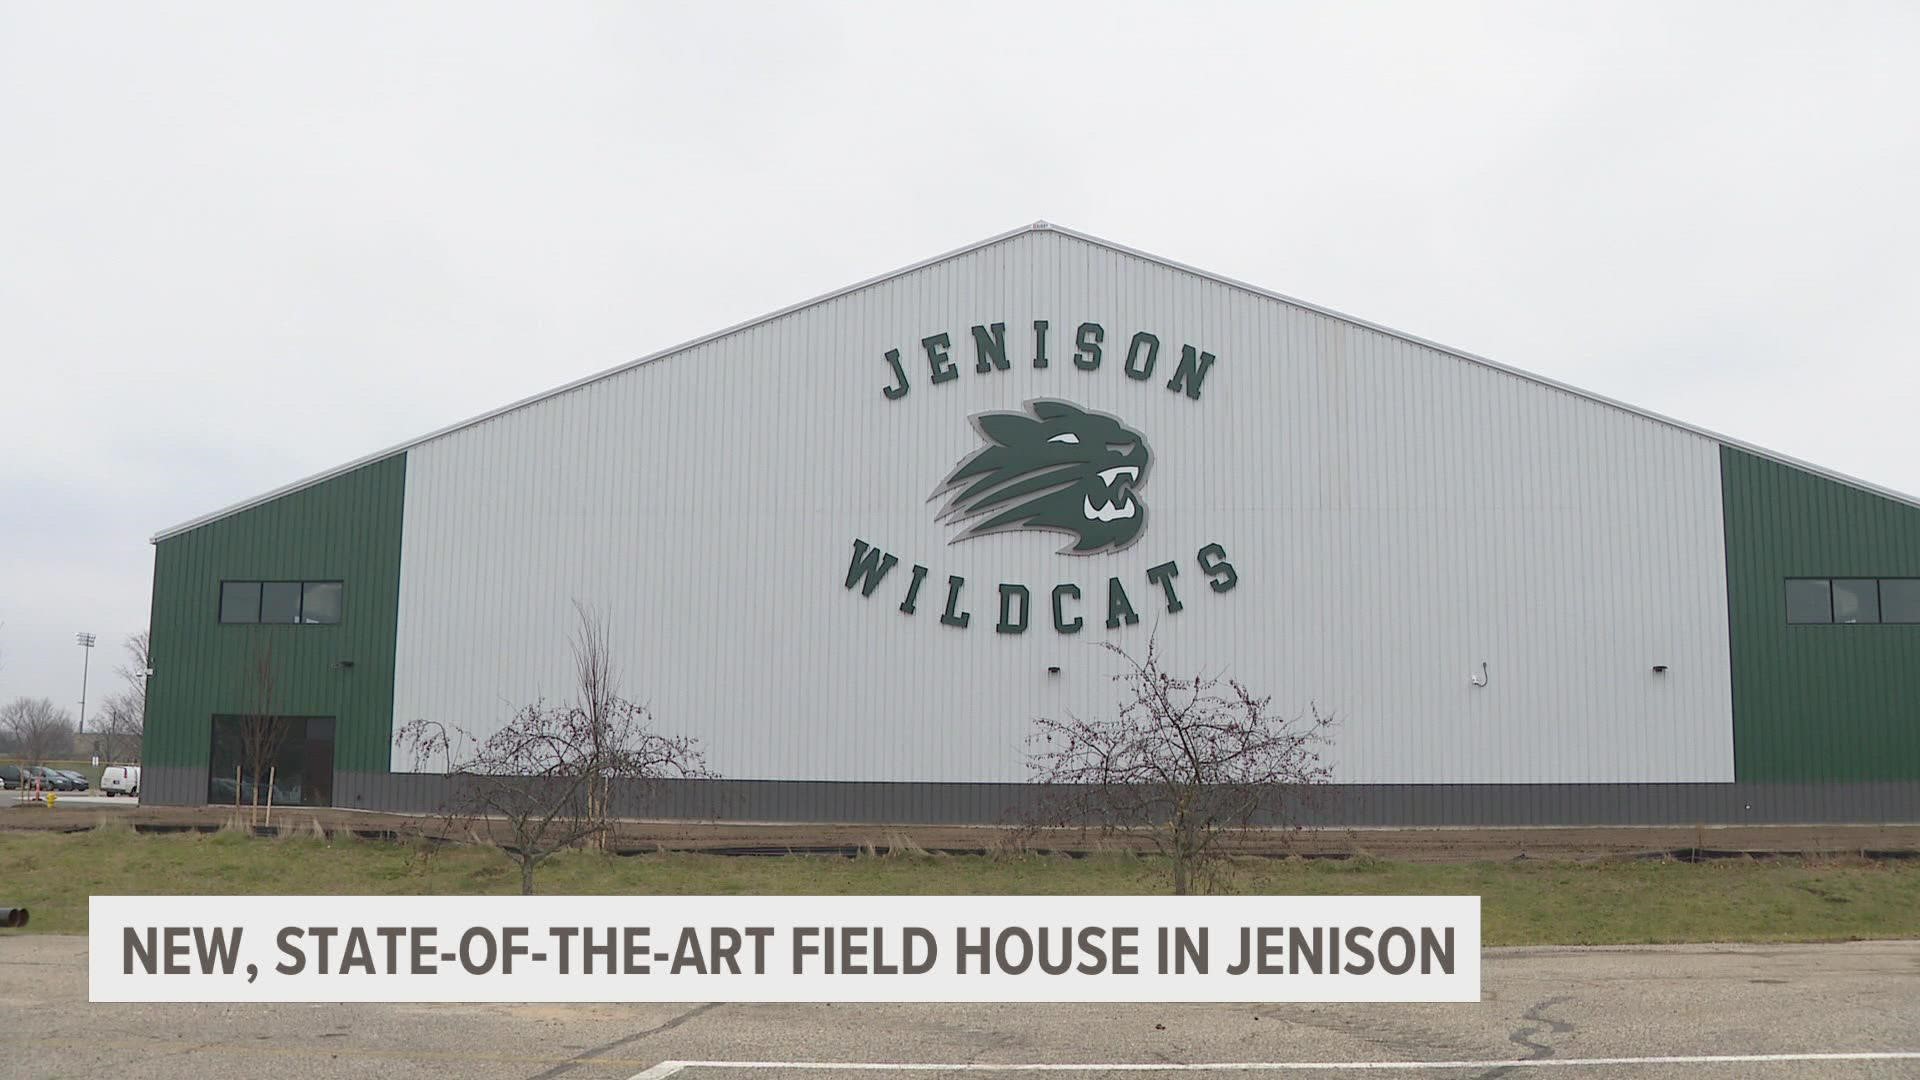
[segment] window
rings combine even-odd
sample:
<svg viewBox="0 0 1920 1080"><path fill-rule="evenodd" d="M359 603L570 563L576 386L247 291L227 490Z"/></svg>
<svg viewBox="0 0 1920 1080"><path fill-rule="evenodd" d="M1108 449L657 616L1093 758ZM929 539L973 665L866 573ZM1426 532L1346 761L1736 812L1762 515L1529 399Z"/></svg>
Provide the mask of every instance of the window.
<svg viewBox="0 0 1920 1080"><path fill-rule="evenodd" d="M300 582L267 582L261 584L261 596L260 621L264 623L294 623L299 621L302 592Z"/></svg>
<svg viewBox="0 0 1920 1080"><path fill-rule="evenodd" d="M1823 624L1833 622L1830 583L1828 579L1789 579L1786 584L1787 620L1789 624Z"/></svg>
<svg viewBox="0 0 1920 1080"><path fill-rule="evenodd" d="M1895 624L1920 624L1920 579L1881 579L1880 583L1880 608L1883 622Z"/></svg>
<svg viewBox="0 0 1920 1080"><path fill-rule="evenodd" d="M1787 623L1798 625L1823 624L1865 625L1880 624L1920 625L1920 578L1836 578L1832 579L1792 578L1785 581Z"/></svg>
<svg viewBox="0 0 1920 1080"><path fill-rule="evenodd" d="M1847 624L1876 623L1880 620L1877 581L1873 579L1835 579L1832 584L1833 622Z"/></svg>
<svg viewBox="0 0 1920 1080"><path fill-rule="evenodd" d="M221 589L219 620L223 623L253 623L259 620L261 584L257 582L222 582Z"/></svg>
<svg viewBox="0 0 1920 1080"><path fill-rule="evenodd" d="M337 624L341 621L343 605L343 584L339 582L308 582L303 584L303 598L300 621L309 624Z"/></svg>
<svg viewBox="0 0 1920 1080"><path fill-rule="evenodd" d="M214 804L265 802L270 797L275 804L324 806L331 805L334 762L335 719L331 717L240 716L217 714L212 716L208 800Z"/></svg>
<svg viewBox="0 0 1920 1080"><path fill-rule="evenodd" d="M219 617L220 623L256 623L333 625L341 622L344 608L344 583L337 581L228 581L221 583Z"/></svg>

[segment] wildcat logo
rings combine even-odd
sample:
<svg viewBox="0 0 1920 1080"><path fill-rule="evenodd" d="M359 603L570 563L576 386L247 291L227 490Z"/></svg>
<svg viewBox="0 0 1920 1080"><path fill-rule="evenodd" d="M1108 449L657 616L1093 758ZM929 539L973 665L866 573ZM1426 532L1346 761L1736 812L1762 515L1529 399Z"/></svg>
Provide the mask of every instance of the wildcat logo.
<svg viewBox="0 0 1920 1080"><path fill-rule="evenodd" d="M1138 493L1152 462L1144 437L1108 414L1088 411L1063 401L1041 399L1027 403L1027 412L984 413L973 417L973 424L987 444L957 465L929 499L950 496L938 519L968 525L952 542L1007 531L1053 531L1073 536L1074 542L1061 549L1062 554L1084 555L1125 549L1142 536L1147 510Z"/></svg>
<svg viewBox="0 0 1920 1080"><path fill-rule="evenodd" d="M1069 537L1060 554L1082 556L1127 550L1143 536L1148 512L1140 494L1154 462L1144 436L1115 417L1052 398L1029 400L1023 411L991 412L971 417L983 445L966 455L928 496L938 522L953 528L949 543L1005 532L1053 532ZM845 589L869 600L888 590L904 618L936 618L940 626L966 631L977 614L1000 635L1021 635L1038 623L1061 635L1120 630L1143 621L1137 602L1155 616L1176 617L1198 596L1232 593L1241 577L1222 542L1204 542L1187 557L1166 558L1140 568L1148 559L1076 560L1066 563L1081 580L978 582L897 553L856 535L842 581ZM1029 370L1052 385L1102 372L1117 373L1140 387L1173 371L1163 386L1171 401L1198 402L1217 357L1198 345L1185 344L1161 366L1161 337L1144 329L1109 341L1104 324L1087 320L1065 341L1045 319L1033 319L1030 361L1009 344L1004 320L971 325L974 376L990 379L1013 377L1016 370ZM936 394L963 378L951 331L939 331L919 338L926 362L924 384ZM882 354L892 381L880 388L885 402L928 403L926 390L910 398L910 365L897 347ZM950 432L945 417L919 418ZM1163 416L1186 406L1161 406Z"/></svg>

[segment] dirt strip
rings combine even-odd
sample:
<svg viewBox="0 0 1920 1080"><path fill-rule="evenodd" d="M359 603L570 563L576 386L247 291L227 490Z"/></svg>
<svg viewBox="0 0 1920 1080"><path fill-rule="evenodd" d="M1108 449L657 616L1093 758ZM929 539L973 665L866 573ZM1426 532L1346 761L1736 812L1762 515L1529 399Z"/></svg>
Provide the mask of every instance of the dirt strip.
<svg viewBox="0 0 1920 1080"><path fill-rule="evenodd" d="M1248 854L1347 857L1363 854L1395 860L1453 862L1518 858L1595 859L1675 852L1707 858L1742 854L1917 856L1920 852L1920 825L1329 829L1255 834L1243 848ZM669 850L751 855L796 852L856 853L864 849L920 848L953 852L1062 851L1078 852L1145 847L1145 840L1069 830L1022 834L1004 828L971 826L712 823L675 821L622 821L614 847L623 851ZM119 821L143 831L214 830L236 820L232 807L35 806L0 803L0 833L13 830L76 830ZM448 835L437 818L326 809L275 809L274 830L347 830L364 835L390 834L399 838ZM453 838L467 839L466 827L459 827Z"/></svg>

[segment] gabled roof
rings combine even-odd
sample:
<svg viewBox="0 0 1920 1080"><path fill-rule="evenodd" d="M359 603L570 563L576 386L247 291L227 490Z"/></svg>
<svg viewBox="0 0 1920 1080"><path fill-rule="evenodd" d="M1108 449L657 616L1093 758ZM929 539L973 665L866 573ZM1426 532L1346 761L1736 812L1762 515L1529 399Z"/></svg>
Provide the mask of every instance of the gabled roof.
<svg viewBox="0 0 1920 1080"><path fill-rule="evenodd" d="M661 359L770 322L787 315L1034 232L1050 232L1351 324L1682 430L1731 447L1912 506L1920 507L1917 497L1803 461L1577 387L1334 310L1045 221L1038 221L797 303L547 390L181 523L154 534L153 544L303 489L449 434Z"/></svg>

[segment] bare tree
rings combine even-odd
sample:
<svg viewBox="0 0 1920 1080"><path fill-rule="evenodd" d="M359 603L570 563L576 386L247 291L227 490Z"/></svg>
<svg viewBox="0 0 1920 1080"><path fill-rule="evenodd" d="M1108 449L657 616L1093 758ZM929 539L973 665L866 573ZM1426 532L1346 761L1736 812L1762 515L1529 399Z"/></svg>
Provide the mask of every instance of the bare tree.
<svg viewBox="0 0 1920 1080"><path fill-rule="evenodd" d="M262 802L263 786L274 782L274 768L289 733L287 722L276 713L279 706L278 669L274 652L274 633L256 628L249 640L247 658L241 674L240 699L243 711L235 717L224 738L241 774L235 794L236 809L251 792L251 805L257 809Z"/></svg>
<svg viewBox="0 0 1920 1080"><path fill-rule="evenodd" d="M116 673L126 685L128 693L135 698L139 707L139 714L144 718L147 699L147 683L152 671L150 631L143 630L127 637L122 644L128 661L116 667Z"/></svg>
<svg viewBox="0 0 1920 1080"><path fill-rule="evenodd" d="M572 640L576 686L576 700L565 704L534 703L519 710L503 728L483 738L439 721L417 719L401 727L395 742L414 756L416 768L437 768L448 775L452 794L445 812L448 818L488 827L496 818L505 825L506 841L501 848L520 868L522 894L533 894L535 870L556 852L587 843L605 843L613 828L615 784L629 785L641 796L660 779L709 777L697 739L656 733L650 710L621 696L603 619L576 602L578 626Z"/></svg>
<svg viewBox="0 0 1920 1080"><path fill-rule="evenodd" d="M0 709L0 724L12 737L16 754L29 764L36 765L70 754L75 736L74 719L66 710L56 707L50 699L21 697Z"/></svg>
<svg viewBox="0 0 1920 1080"><path fill-rule="evenodd" d="M581 732L587 741L585 762L604 761L610 747L617 715L626 704L616 695L617 684L605 622L577 599L574 604L577 625L572 640L572 648ZM583 792L588 820L611 821L612 777L597 769L592 769ZM591 837L603 850L610 840L611 830L600 830ZM643 709L636 718L643 728L651 721Z"/></svg>
<svg viewBox="0 0 1920 1080"><path fill-rule="evenodd" d="M95 749L103 763L135 763L139 760L143 730L143 705L138 695L129 690L110 695L105 699L95 719L96 727L89 732Z"/></svg>
<svg viewBox="0 0 1920 1080"><path fill-rule="evenodd" d="M1124 693L1112 718L1037 718L1029 772L1045 789L1038 824L1098 826L1106 830L1145 834L1172 865L1174 894L1188 895L1196 883L1210 886L1229 837L1257 828L1298 829L1301 808L1330 777L1317 749L1327 740L1331 719L1310 705L1305 716L1285 717L1272 712L1269 696L1257 696L1238 681L1208 675L1176 676L1163 671L1156 640L1149 640L1144 656L1137 658L1110 642L1101 646L1122 659L1125 668L1113 677Z"/></svg>
<svg viewBox="0 0 1920 1080"><path fill-rule="evenodd" d="M135 762L139 760L147 706L147 681L151 673L150 634L146 630L127 637L123 645L129 661L116 668L116 674L124 681L125 689L108 697L102 705L94 734L96 751L104 762Z"/></svg>

